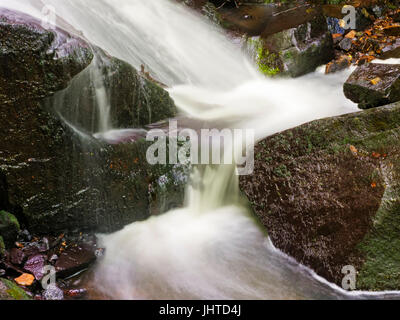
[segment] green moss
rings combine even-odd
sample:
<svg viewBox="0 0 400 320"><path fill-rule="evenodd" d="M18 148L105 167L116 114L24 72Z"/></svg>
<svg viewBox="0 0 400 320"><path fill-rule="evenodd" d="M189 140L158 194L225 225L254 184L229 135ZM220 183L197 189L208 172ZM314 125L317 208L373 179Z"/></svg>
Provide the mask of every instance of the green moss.
<svg viewBox="0 0 400 320"><path fill-rule="evenodd" d="M267 76L274 76L280 73L281 71L278 65L279 63L279 55L275 53L271 53L268 49L264 48L263 42L258 38L251 38L247 40L249 45L254 50L255 54L255 59L260 71Z"/></svg>
<svg viewBox="0 0 400 320"><path fill-rule="evenodd" d="M6 288L5 293L0 292L0 296L2 299L6 299L23 300L31 300L31 299L28 294L14 283L13 282L6 279L0 279L0 281L5 287ZM5 295L5 294L9 296L5 296Z"/></svg>
<svg viewBox="0 0 400 320"><path fill-rule="evenodd" d="M0 211L0 225L10 225L15 226L17 230L20 230L20 225L16 217L12 214L5 211Z"/></svg>
<svg viewBox="0 0 400 320"><path fill-rule="evenodd" d="M0 236L0 256L4 256L5 252L5 245L4 240L2 236Z"/></svg>
<svg viewBox="0 0 400 320"><path fill-rule="evenodd" d="M390 201L383 205L376 215L374 223L374 229L359 246L360 251L366 256L366 260L361 269L358 275L357 282L357 288L363 290L370 290L374 291L387 290L398 290L400 286L400 235L399 231L400 225L400 200L397 194L397 200Z"/></svg>
<svg viewBox="0 0 400 320"><path fill-rule="evenodd" d="M281 72L280 71L279 67L275 66L278 57L275 53L270 53L267 49L260 47L259 46L257 57L258 55L257 62L259 68L262 73L267 76L272 76L276 75Z"/></svg>
<svg viewBox="0 0 400 320"><path fill-rule="evenodd" d="M274 169L274 174L280 177L286 178L291 176L291 173L286 166L286 165L283 164L278 167Z"/></svg>

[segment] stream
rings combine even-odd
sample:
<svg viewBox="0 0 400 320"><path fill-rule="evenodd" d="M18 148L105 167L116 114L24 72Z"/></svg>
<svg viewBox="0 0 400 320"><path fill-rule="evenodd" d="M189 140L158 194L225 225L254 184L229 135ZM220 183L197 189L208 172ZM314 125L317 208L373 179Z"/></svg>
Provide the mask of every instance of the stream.
<svg viewBox="0 0 400 320"><path fill-rule="evenodd" d="M321 69L297 79L269 79L258 72L257 68L241 49L237 41L233 41L207 19L172 1L165 0L14 0L0 0L0 5L25 12L39 18L44 4L53 6L59 18L57 23L71 33L82 34L91 42L101 47L110 54L128 62L139 70L144 66L154 78L166 85L181 114L195 122L217 123L219 128L240 129L254 129L256 141L273 134L313 120L359 111L357 106L343 96L342 87L351 70L325 75ZM187 188L185 207L127 226L121 231L108 235L99 235L100 245L106 248L105 256L99 261L94 272L95 291L110 299L341 299L396 298L396 293L377 293L347 292L317 276L313 271L301 265L275 248L240 193L234 165L196 167ZM98 101L102 131L94 135L114 141L131 131L116 130L107 123L107 97L99 88Z"/></svg>

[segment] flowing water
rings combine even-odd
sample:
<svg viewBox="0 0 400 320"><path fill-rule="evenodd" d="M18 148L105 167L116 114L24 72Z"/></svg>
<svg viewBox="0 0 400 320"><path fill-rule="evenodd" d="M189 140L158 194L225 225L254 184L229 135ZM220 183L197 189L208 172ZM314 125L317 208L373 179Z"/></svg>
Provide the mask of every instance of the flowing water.
<svg viewBox="0 0 400 320"><path fill-rule="evenodd" d="M194 119L219 123L235 129L254 129L258 139L315 119L357 111L357 107L343 96L342 86L350 71L327 76L320 71L298 79L289 80L267 79L261 75L241 50L208 20L169 0L26 0L0 0L0 5L20 10L40 18L43 4L53 5L60 18L56 22L74 33L81 34L113 55L129 62L139 70L143 64L156 79L167 85L172 98L185 116ZM311 271L275 249L240 195L234 166L197 167L188 186L185 207L145 221L131 224L115 234L100 236L100 241L106 248L106 255L99 264L95 274L97 289L113 299L315 299L364 298L372 295L357 293L349 294L318 277ZM100 83L96 83L99 110L102 115L97 136L106 136L112 142L132 129L112 130L107 119L109 108L107 96Z"/></svg>

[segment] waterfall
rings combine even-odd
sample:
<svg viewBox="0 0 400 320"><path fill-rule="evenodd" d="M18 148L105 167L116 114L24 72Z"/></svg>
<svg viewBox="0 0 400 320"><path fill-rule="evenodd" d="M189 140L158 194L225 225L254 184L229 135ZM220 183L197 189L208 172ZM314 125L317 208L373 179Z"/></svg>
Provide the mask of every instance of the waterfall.
<svg viewBox="0 0 400 320"><path fill-rule="evenodd" d="M223 31L209 21L174 1L164 0L15 0L0 0L0 5L19 10L40 17L43 4L53 5L59 16L75 28L62 25L73 33L83 33L86 38L112 55L129 62L139 70L143 64L153 77L167 85L171 96L182 113L196 119L208 121L233 129L255 129L258 139L312 120L356 111L357 107L342 95L342 85L349 71L326 76L319 71L298 79L268 79L261 75L241 50L224 35ZM100 236L100 242L106 249L106 253L96 269L95 278L98 289L111 298L128 299L285 299L340 298L348 296L342 290L321 280L312 272L275 249L240 194L234 166L220 166L197 167L187 188L186 207L141 222L133 223L117 233ZM100 131L112 130L107 124L108 105L105 92L99 84L97 92L102 121ZM95 81L99 77L94 73Z"/></svg>

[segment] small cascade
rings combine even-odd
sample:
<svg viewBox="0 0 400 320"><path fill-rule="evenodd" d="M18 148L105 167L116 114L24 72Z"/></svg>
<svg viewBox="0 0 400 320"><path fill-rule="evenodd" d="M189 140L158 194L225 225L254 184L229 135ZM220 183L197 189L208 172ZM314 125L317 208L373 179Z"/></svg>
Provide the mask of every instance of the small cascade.
<svg viewBox="0 0 400 320"><path fill-rule="evenodd" d="M144 64L155 78L169 87L169 92L182 114L198 121L207 121L231 129L255 129L256 140L315 119L357 111L357 106L345 98L341 92L348 71L326 76L319 71L298 79L268 79L261 75L245 55L226 37L222 31L207 20L174 1L166 0L33 0L28 4L26 0L0 0L0 4L38 16L43 3L54 6L57 14L84 34L86 38L110 54L128 62L138 70ZM109 298L120 299L331 299L354 297L316 277L314 273L276 250L240 193L234 165L197 166L187 187L186 207L140 222L136 222L113 234L100 236L101 245L106 248L106 253L98 266L95 274L98 290L106 293ZM51 102L64 119L80 130L113 143L123 142L132 133L144 135L143 130L130 128L114 131L110 121L110 102L101 65L103 56L97 54L92 64L67 90L75 90L72 99L66 102L62 92L57 94ZM89 84L95 89L96 109L89 115L81 103L86 96L82 89Z"/></svg>

